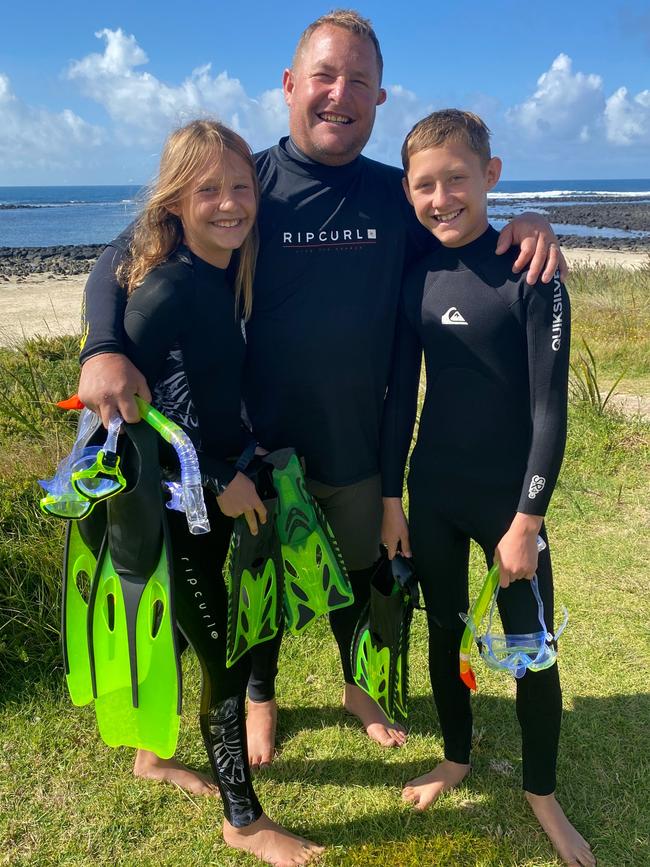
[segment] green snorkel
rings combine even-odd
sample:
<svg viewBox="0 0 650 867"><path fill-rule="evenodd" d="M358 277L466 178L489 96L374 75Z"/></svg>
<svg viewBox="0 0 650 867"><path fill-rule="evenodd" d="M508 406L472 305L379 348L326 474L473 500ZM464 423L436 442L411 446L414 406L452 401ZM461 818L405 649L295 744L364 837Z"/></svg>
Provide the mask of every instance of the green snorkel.
<svg viewBox="0 0 650 867"><path fill-rule="evenodd" d="M210 527L204 500L200 469L196 451L188 435L174 422L168 419L136 394L135 400L143 420L158 432L160 436L174 448L180 464L181 470L182 502L191 535L197 535L209 532Z"/></svg>
<svg viewBox="0 0 650 867"><path fill-rule="evenodd" d="M69 519L81 519L90 514L95 502L117 494L125 488L126 482L119 468L119 458L116 453L118 432L123 420L118 414L111 420L104 448L90 452L78 446L86 436L86 428L80 425L79 433L71 454L61 462L54 478L47 482L39 482L49 494L40 501L42 512ZM195 449L188 435L174 422L167 418L136 394L135 400L142 419L175 449L181 468L182 507L185 512L190 532L195 535L210 532L210 527L204 500L200 469ZM85 406L76 395L56 404L66 410L84 410ZM94 424L98 424L96 416L90 412L88 417Z"/></svg>

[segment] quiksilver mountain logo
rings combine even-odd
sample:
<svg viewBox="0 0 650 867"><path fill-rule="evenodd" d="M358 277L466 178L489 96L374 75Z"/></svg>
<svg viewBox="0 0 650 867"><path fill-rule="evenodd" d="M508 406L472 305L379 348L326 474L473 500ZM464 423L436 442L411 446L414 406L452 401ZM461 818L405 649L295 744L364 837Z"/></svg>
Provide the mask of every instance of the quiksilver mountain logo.
<svg viewBox="0 0 650 867"><path fill-rule="evenodd" d="M552 317L552 331L551 346L553 351L558 352L561 346L563 311L562 286L558 269L554 275L553 294Z"/></svg>
<svg viewBox="0 0 650 867"><path fill-rule="evenodd" d="M456 307L451 307L441 316L441 323L445 325L468 325L468 323Z"/></svg>
<svg viewBox="0 0 650 867"><path fill-rule="evenodd" d="M283 231L283 247L315 247L338 246L347 246L351 244L374 244L377 240L377 228L347 228L343 229L337 229L310 231Z"/></svg>

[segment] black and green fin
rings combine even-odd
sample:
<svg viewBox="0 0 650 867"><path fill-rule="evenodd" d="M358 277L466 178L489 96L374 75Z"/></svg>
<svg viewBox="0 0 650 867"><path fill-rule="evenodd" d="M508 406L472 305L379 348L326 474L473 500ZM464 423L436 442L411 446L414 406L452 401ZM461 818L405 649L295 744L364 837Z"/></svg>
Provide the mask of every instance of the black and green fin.
<svg viewBox="0 0 650 867"><path fill-rule="evenodd" d="M416 578L411 561L398 554L392 561L382 558L371 580L369 601L359 619L352 642L352 670L355 683L379 705L389 721L395 722L397 714L406 720L408 711L408 656L410 629L414 607L418 607L419 597Z"/></svg>
<svg viewBox="0 0 650 867"><path fill-rule="evenodd" d="M353 596L345 565L332 531L319 506L307 491L301 465L294 449L284 449L265 456L264 460L272 466L273 483L278 495L277 533L280 540L284 577L284 606L286 627L295 634L299 634L319 616L352 604Z"/></svg>
<svg viewBox="0 0 650 867"><path fill-rule="evenodd" d="M136 480L133 486L107 501L107 530L100 554L90 599L89 626L90 667L98 726L103 739L110 747L123 745L150 750L165 759L175 753L179 728L181 704L181 673L177 649L171 575L171 563L163 505L156 432L142 422L136 425L125 425L126 439L122 460L126 478Z"/></svg>
<svg viewBox="0 0 650 867"><path fill-rule="evenodd" d="M267 511L267 520L265 524L258 523L258 535L252 535L244 515L235 519L228 553L224 569L224 576L228 592L227 666L231 667L251 648L274 638L280 628L282 616L282 573L279 546L275 531L277 500L273 499L264 501Z"/></svg>

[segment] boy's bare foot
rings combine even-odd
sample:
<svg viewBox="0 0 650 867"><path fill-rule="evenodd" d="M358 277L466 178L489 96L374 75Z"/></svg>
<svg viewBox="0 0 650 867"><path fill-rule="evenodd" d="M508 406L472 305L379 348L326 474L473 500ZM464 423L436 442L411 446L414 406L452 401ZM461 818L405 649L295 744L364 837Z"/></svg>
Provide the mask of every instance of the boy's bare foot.
<svg viewBox="0 0 650 867"><path fill-rule="evenodd" d="M402 798L413 805L416 810L422 811L435 802L441 793L459 785L465 777L469 774L471 766L467 764L460 764L445 759L440 763L429 773L408 782L402 792Z"/></svg>
<svg viewBox="0 0 650 867"><path fill-rule="evenodd" d="M590 846L569 821L560 805L553 794L542 796L525 792L525 796L540 824L552 843L558 854L569 867L591 867L596 864L596 859L591 850Z"/></svg>
<svg viewBox="0 0 650 867"><path fill-rule="evenodd" d="M294 867L310 863L324 851L323 847L291 833L262 814L258 820L243 828L235 828L225 819L223 826L223 836L226 843L231 846L249 852L264 862L275 867Z"/></svg>
<svg viewBox="0 0 650 867"><path fill-rule="evenodd" d="M273 761L275 754L275 740L277 717L277 702L275 698L268 701L256 702L249 699L248 705L246 725L250 769L258 769L262 767L268 767Z"/></svg>
<svg viewBox="0 0 650 867"><path fill-rule="evenodd" d="M390 723L378 705L364 692L355 684L346 683L343 698L343 705L345 710L358 718L370 739L385 747L402 747L407 739L407 734L403 727L396 723Z"/></svg>
<svg viewBox="0 0 650 867"><path fill-rule="evenodd" d="M136 777L174 783L187 792L197 795L206 795L219 796L219 792L211 777L197 771L193 771L175 759L162 759L152 752L140 749L136 753L133 772Z"/></svg>

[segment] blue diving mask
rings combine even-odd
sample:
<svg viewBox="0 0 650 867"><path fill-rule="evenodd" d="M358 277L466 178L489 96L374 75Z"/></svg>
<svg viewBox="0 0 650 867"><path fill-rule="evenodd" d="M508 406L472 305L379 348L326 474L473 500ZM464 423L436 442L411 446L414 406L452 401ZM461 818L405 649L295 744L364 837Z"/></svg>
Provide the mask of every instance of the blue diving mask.
<svg viewBox="0 0 650 867"><path fill-rule="evenodd" d="M555 663L557 656L557 641L567 625L568 619L567 609L563 606L563 621L559 629L553 635L548 631L544 618L544 608L539 589L536 574L529 582L537 603L540 630L532 633L507 635L492 632L492 623L497 607L497 599L500 588L498 582L493 594L485 632L479 633L480 624L477 625L469 615L461 614L462 618L473 635L484 663L491 669L508 671L516 678L521 678L527 670L538 671L548 668Z"/></svg>

